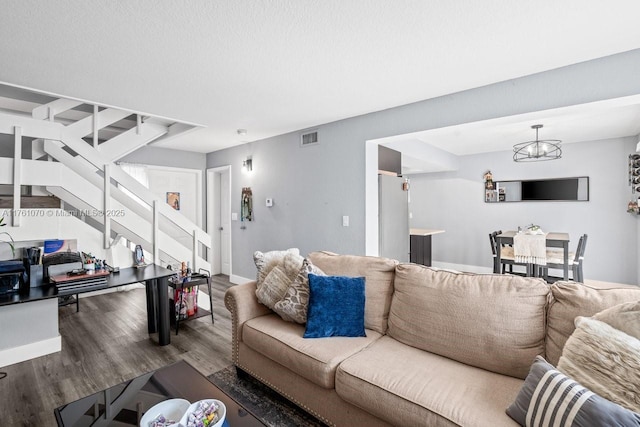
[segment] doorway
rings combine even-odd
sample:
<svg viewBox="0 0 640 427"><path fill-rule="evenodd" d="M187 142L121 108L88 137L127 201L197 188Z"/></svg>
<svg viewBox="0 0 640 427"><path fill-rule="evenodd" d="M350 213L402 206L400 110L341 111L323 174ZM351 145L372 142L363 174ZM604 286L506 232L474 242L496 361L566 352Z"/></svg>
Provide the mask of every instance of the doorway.
<svg viewBox="0 0 640 427"><path fill-rule="evenodd" d="M231 233L231 165L213 168L207 170L207 229L212 241L212 274L223 274L231 276L232 272L231 263L231 250L232 246Z"/></svg>

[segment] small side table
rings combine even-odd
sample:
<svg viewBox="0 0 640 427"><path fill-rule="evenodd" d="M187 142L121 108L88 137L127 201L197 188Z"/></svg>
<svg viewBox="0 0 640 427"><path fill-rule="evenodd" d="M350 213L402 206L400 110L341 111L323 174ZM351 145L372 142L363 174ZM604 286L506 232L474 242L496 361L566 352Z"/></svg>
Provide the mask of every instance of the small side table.
<svg viewBox="0 0 640 427"><path fill-rule="evenodd" d="M206 285L208 293L210 311L198 306L198 313L185 319L182 319L183 322L209 315L211 315L212 323L215 323L213 312L213 308L211 282L210 272L201 268L197 273L191 275L190 278L181 280L174 276L168 281L169 287L174 290L183 291L187 288L196 287L198 288L202 285ZM176 335L178 335L180 322L181 322L179 314L184 306L184 297L181 297L179 309L176 311L176 301L174 301L173 307L170 307L173 318L175 321Z"/></svg>

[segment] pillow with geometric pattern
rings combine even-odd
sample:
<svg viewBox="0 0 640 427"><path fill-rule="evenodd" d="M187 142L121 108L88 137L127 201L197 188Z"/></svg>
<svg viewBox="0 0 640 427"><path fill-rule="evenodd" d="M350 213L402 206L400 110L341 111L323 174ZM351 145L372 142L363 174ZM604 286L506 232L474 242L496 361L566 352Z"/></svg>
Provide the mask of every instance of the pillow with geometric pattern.
<svg viewBox="0 0 640 427"><path fill-rule="evenodd" d="M541 357L537 356L514 403L507 408L506 413L522 426L533 427L546 427L550 426L571 427L640 426L640 415L607 400L599 396L572 379L557 370Z"/></svg>
<svg viewBox="0 0 640 427"><path fill-rule="evenodd" d="M309 299L309 280L308 275L313 274L322 276L326 275L319 268L311 263L311 261L305 258L298 273L286 291L284 297L274 305L273 310L285 320L291 322L302 324L306 324Z"/></svg>

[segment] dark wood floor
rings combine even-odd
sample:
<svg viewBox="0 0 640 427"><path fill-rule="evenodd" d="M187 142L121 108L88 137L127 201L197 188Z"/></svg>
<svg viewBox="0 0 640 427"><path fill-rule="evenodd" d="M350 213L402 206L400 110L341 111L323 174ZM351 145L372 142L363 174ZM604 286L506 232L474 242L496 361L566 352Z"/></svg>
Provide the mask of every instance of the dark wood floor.
<svg viewBox="0 0 640 427"><path fill-rule="evenodd" d="M0 369L8 374L4 379L0 379L0 426L55 426L54 408L179 360L188 361L204 375L209 375L231 364L231 323L229 313L224 306L223 298L225 290L231 285L227 276L213 276L212 285L215 325L209 316L181 323L178 336L172 328L171 345L161 347L157 345L157 336L147 334L145 291L141 289L98 295L80 299L80 312L76 313L75 304L59 308L59 328L62 341L62 351Z"/></svg>

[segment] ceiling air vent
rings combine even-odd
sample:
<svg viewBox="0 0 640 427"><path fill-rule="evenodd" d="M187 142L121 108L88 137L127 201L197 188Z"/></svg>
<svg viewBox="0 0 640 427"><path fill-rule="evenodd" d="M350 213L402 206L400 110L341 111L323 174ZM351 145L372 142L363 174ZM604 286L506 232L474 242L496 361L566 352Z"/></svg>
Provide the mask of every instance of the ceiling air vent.
<svg viewBox="0 0 640 427"><path fill-rule="evenodd" d="M311 132L303 133L301 136L301 147L305 147L318 144L318 132L316 131L309 131Z"/></svg>

